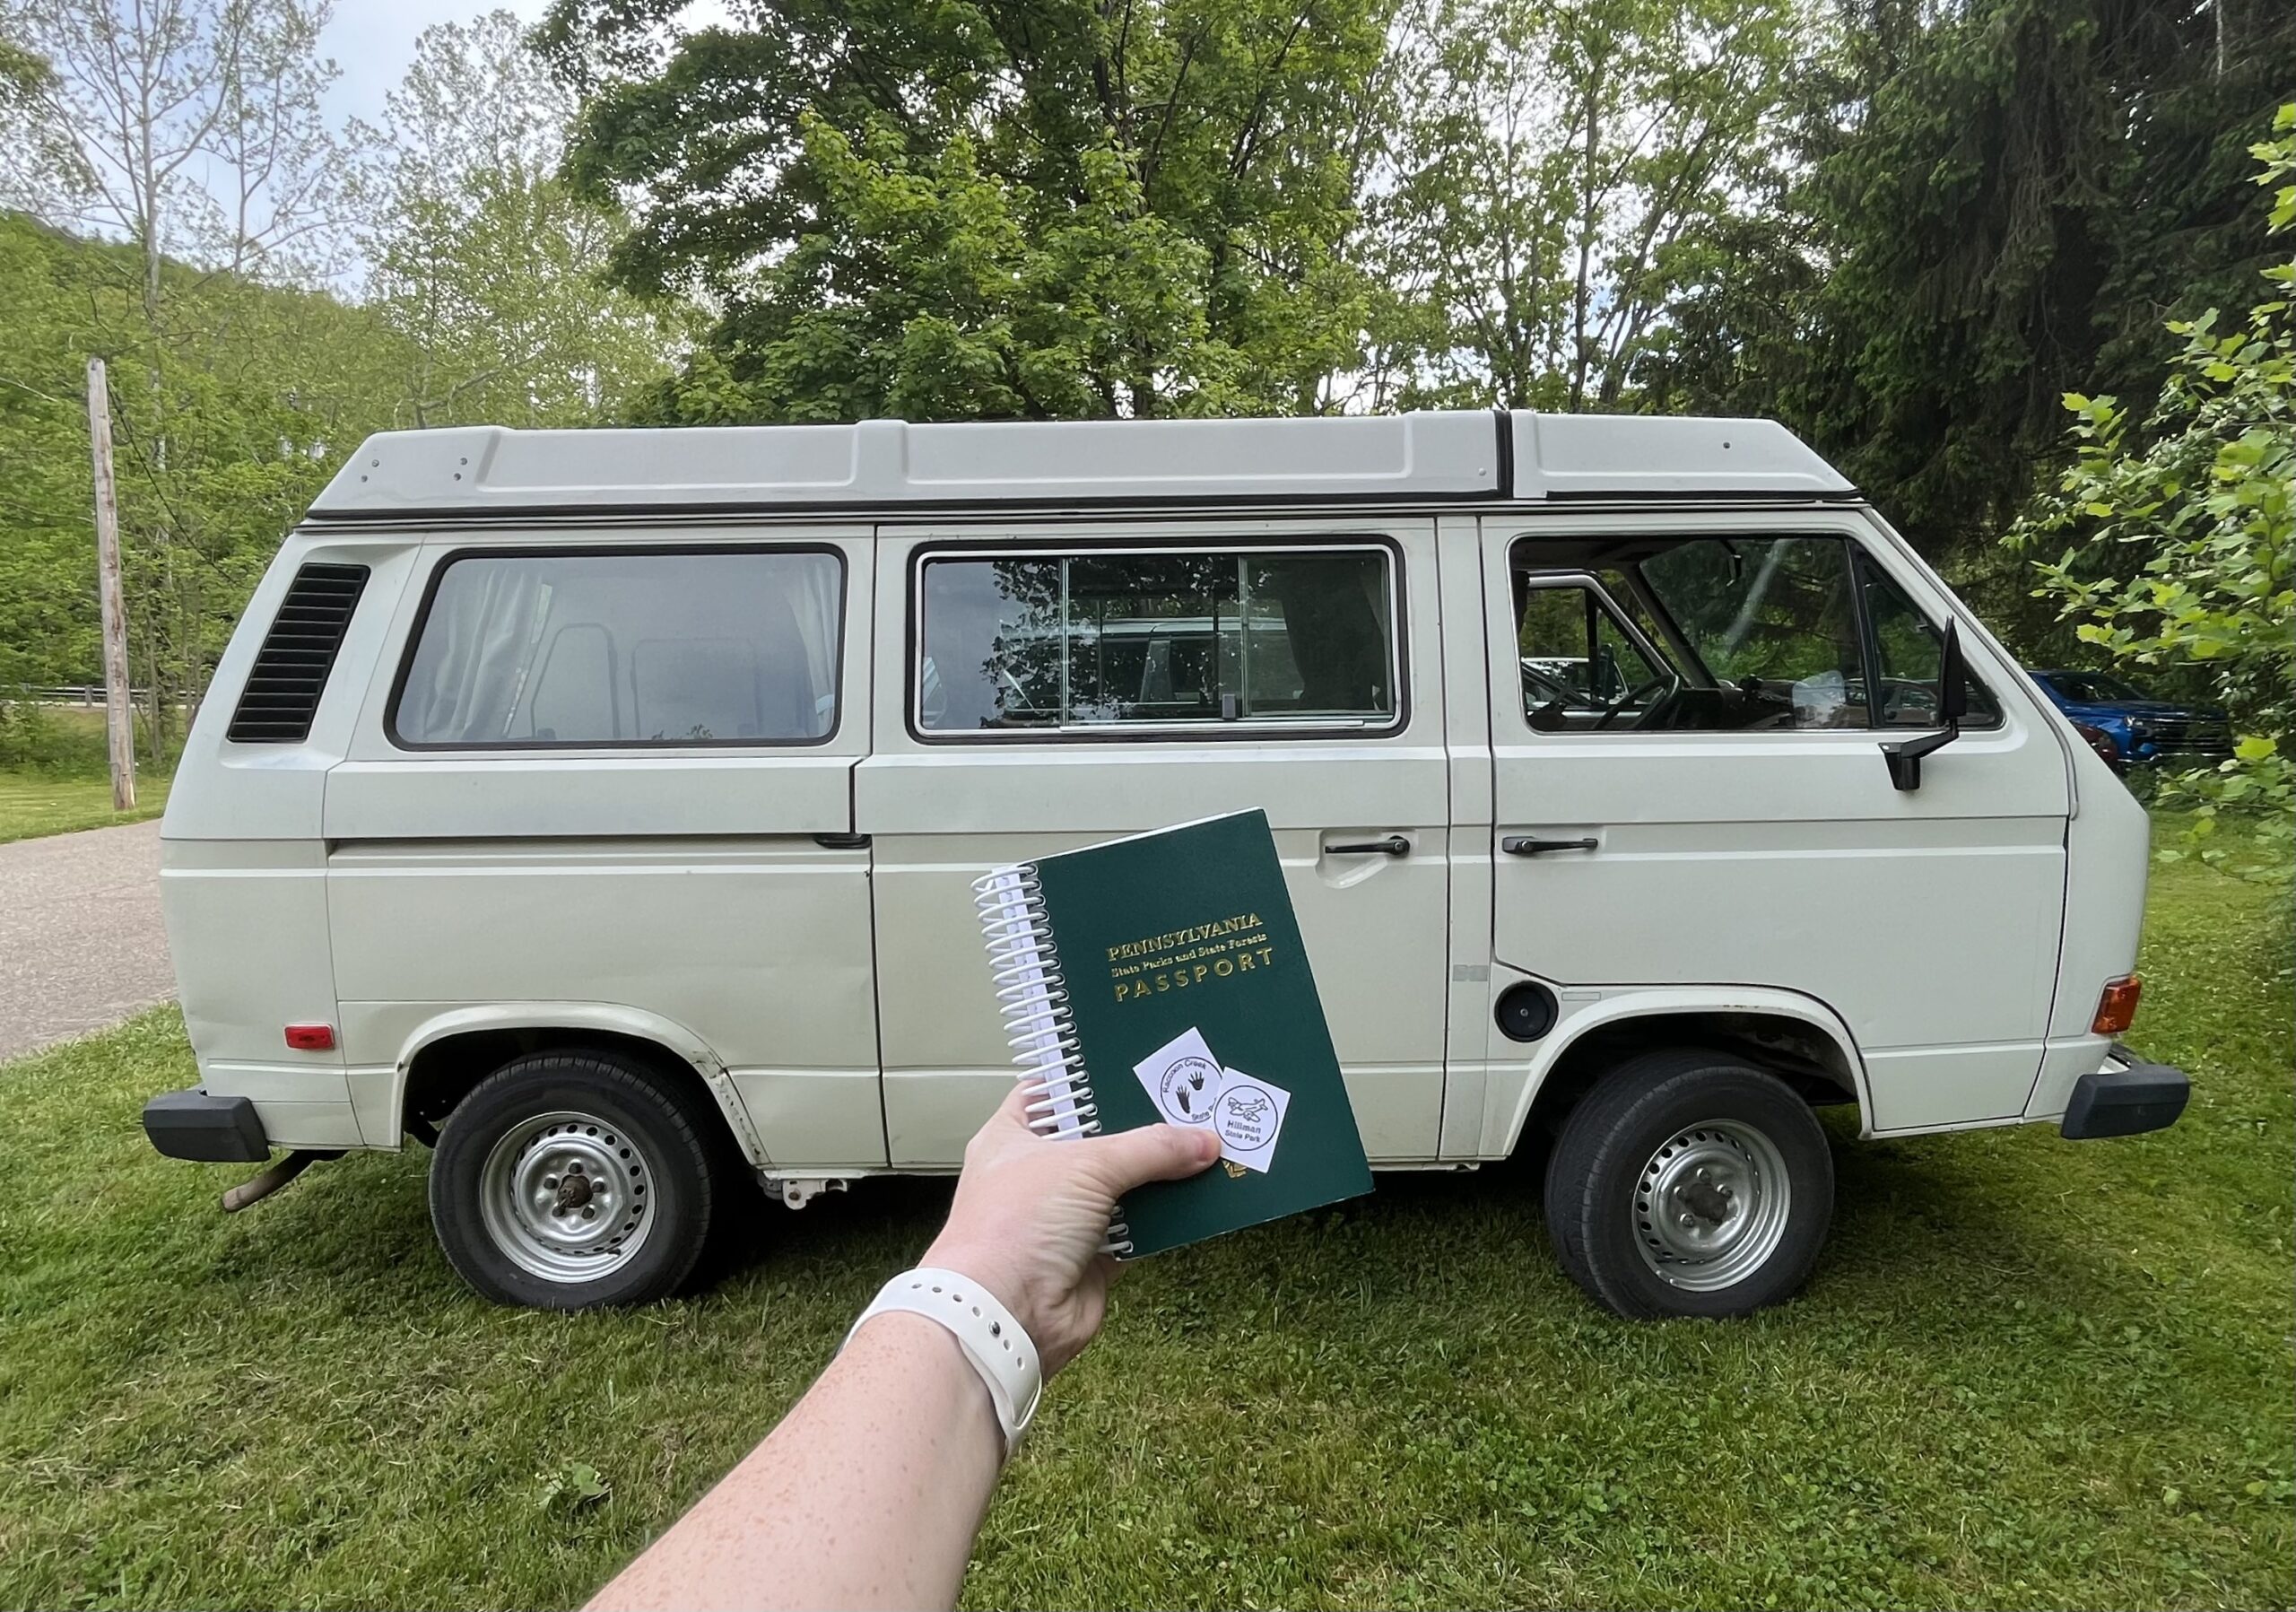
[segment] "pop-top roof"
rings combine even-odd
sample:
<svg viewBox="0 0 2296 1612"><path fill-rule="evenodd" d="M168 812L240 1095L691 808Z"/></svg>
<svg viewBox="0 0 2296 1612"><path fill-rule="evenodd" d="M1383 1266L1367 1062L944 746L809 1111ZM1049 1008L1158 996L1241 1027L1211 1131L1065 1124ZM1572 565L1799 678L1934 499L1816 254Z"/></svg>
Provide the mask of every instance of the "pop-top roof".
<svg viewBox="0 0 2296 1612"><path fill-rule="evenodd" d="M1770 421L1540 414L1519 411L1275 419L916 424L888 419L839 425L527 431L480 426L381 433L368 440L313 504L314 516L338 518L578 510L768 510L846 506L978 506L1378 499L1437 501L1716 494L1840 495L1854 490L1845 479L1780 425Z"/></svg>

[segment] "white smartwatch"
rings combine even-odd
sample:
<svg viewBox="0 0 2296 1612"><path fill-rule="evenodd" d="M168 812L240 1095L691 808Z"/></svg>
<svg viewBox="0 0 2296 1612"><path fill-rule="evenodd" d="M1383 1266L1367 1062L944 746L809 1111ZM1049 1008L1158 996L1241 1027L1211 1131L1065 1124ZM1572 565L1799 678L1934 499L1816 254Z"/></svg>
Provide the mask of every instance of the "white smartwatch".
<svg viewBox="0 0 2296 1612"><path fill-rule="evenodd" d="M1035 1346L1023 1327L987 1288L958 1272L933 1268L916 1268L889 1280L848 1332L846 1343L872 1318L895 1311L925 1316L944 1326L955 1338L987 1388L1010 1460L1035 1411L1042 1388L1041 1364Z"/></svg>

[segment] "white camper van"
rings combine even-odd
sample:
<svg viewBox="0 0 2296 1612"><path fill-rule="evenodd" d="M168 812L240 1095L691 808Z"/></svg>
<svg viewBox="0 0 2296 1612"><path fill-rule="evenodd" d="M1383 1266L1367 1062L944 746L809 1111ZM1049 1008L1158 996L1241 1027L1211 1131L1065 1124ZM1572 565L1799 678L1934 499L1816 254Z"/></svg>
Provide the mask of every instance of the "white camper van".
<svg viewBox="0 0 2296 1612"><path fill-rule="evenodd" d="M1265 807L1274 829L1368 1153L1384 1168L1458 1169L1551 1146L1545 1206L1561 1261L1596 1300L1626 1315L1737 1313L1789 1295L1812 1268L1832 1207L1831 1155L1812 1105L1853 1105L1862 1137L2048 1121L2076 1139L2161 1128L2182 1111L2186 1076L2125 1051L2147 856L2145 815L2001 648L1842 477L1774 423L1498 414L1292 420L387 433L361 448L288 538L222 659L163 823L166 919L202 1085L152 1102L146 1130L171 1157L279 1163L232 1196L247 1202L342 1151L430 1144L433 1218L448 1259L487 1296L554 1308L645 1301L675 1288L734 1191L758 1179L792 1207L859 1176L946 1171L1013 1078L968 886L991 866L1239 807Z"/></svg>

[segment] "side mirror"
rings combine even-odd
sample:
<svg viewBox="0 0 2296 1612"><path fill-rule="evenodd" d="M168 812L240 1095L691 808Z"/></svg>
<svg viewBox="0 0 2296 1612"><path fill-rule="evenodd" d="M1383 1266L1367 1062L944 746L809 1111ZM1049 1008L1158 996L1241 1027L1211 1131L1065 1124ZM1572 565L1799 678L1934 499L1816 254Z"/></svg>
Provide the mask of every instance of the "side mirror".
<svg viewBox="0 0 2296 1612"><path fill-rule="evenodd" d="M1960 721L1968 714L1969 693L1966 666L1959 640L1957 623L1948 620L1940 650L1937 713L1941 729L1917 738L1881 745L1893 787L1900 791L1916 790L1921 787L1921 760L1952 742L1958 736Z"/></svg>

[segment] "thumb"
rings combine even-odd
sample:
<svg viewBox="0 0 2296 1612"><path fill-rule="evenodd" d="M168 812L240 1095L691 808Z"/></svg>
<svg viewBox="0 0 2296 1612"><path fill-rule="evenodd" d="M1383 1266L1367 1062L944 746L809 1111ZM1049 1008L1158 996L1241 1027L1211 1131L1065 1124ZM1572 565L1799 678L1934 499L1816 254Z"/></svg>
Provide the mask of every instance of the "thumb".
<svg viewBox="0 0 2296 1612"><path fill-rule="evenodd" d="M1182 1179L1198 1173L1219 1155L1221 1143L1209 1128L1163 1123L1090 1139L1083 1145L1091 1152L1096 1172L1108 1190L1116 1197L1144 1182Z"/></svg>

